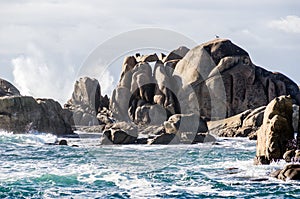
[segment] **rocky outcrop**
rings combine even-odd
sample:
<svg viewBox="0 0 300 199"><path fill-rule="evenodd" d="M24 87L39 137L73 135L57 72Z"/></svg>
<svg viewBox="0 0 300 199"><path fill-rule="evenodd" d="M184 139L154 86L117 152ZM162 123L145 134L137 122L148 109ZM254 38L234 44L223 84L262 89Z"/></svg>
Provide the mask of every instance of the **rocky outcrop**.
<svg viewBox="0 0 300 199"><path fill-rule="evenodd" d="M112 112L114 117L119 121L132 121L138 124L161 124L172 115L180 112L180 106L176 96L177 90L175 79L171 76L178 61L190 50L185 47L180 47L166 56L157 56L156 54L150 55L139 55L126 57L123 63L121 75L118 86L113 92L110 103L110 109ZM148 62L155 62L154 68L153 70Z"/></svg>
<svg viewBox="0 0 300 199"><path fill-rule="evenodd" d="M218 39L205 43L190 50L177 64L174 71L173 76L179 77L179 82L184 87L192 86L194 90L189 95L196 93L199 104L200 114L210 120L214 120L226 118L240 113L250 109L254 109L268 104L273 99L278 96L285 95L290 95L299 105L300 99L299 88L292 80L280 73L273 73L266 70L253 64L247 52L230 41L226 39Z"/></svg>
<svg viewBox="0 0 300 199"><path fill-rule="evenodd" d="M112 123L111 115L108 110L109 100L108 96L101 96L101 88L98 80L87 77L83 77L76 81L74 87L74 91L73 91L71 99L66 103L64 107L72 112L72 117L74 125L79 126L92 126L102 124L105 122Z"/></svg>
<svg viewBox="0 0 300 199"><path fill-rule="evenodd" d="M110 109L117 120L122 121L132 121L138 124L158 124L175 114L199 114L208 121L218 120L231 117L251 109L247 118L237 118L240 123L232 124L233 128L224 130L220 135L224 136L245 136L252 135L255 139L255 132L261 124L263 113L261 109L256 110L257 108L265 106L274 98L283 95L290 95L293 99L295 103L299 104L300 100L300 95L298 86L291 80L282 74L270 72L254 64L245 50L234 44L230 40L224 39L217 39L198 46L190 50L185 47L181 47L173 51L167 55L142 55L138 54L124 58L121 76L117 87L113 92L110 102ZM148 63L155 62L154 67ZM157 113L154 118L152 112ZM162 116L157 120L157 115ZM234 133L237 128L239 133Z"/></svg>
<svg viewBox="0 0 300 199"><path fill-rule="evenodd" d="M284 181L291 180L300 180L300 164L288 164L290 165L285 165L283 169L282 170L278 170L272 173L271 172L271 177L274 177Z"/></svg>
<svg viewBox="0 0 300 199"><path fill-rule="evenodd" d="M263 123L263 119L264 111L266 107L265 106L252 110L247 110L241 113L231 117L222 120L218 120L212 121L207 122L208 128L210 133L221 137L248 137L251 139L256 139L257 136L256 133L259 128L262 124Z"/></svg>
<svg viewBox="0 0 300 199"><path fill-rule="evenodd" d="M0 78L0 97L7 96L20 96L20 93L18 89L13 85L9 82L5 80Z"/></svg>
<svg viewBox="0 0 300 199"><path fill-rule="evenodd" d="M60 136L74 135L71 126L67 121L65 117L65 112L62 108L59 103L51 99L34 99L33 97L23 96L11 96L7 97L0 97L0 129L16 133L24 133L34 131L46 133L51 133Z"/></svg>
<svg viewBox="0 0 300 199"><path fill-rule="evenodd" d="M277 97L268 104L265 111L262 125L257 132L257 138L256 159L256 163L260 164L264 163L268 163L273 160L282 159L285 152L289 150L288 145L294 138L294 131L292 123L293 119L292 118L293 113L292 102L292 98L287 96L281 96ZM262 162L259 160L265 160Z"/></svg>

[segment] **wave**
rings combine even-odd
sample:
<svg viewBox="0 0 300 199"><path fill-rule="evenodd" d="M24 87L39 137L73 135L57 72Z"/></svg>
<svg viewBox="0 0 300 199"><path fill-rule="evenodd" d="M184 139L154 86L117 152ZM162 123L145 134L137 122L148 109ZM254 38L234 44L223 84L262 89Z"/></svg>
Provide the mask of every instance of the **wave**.
<svg viewBox="0 0 300 199"><path fill-rule="evenodd" d="M31 132L23 134L14 134L10 132L4 131L0 131L0 144L7 144L11 143L15 144L34 145L43 145L46 143L53 143L57 141L57 136L51 134L36 132Z"/></svg>

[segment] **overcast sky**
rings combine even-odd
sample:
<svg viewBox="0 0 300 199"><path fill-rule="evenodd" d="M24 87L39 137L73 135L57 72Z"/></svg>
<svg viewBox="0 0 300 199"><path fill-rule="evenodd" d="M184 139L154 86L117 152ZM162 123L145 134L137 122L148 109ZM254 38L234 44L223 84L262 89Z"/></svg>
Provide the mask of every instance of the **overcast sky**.
<svg viewBox="0 0 300 199"><path fill-rule="evenodd" d="M223 38L228 38L246 50L254 63L269 70L283 72L298 84L300 83L299 68L300 58L300 0L254 0L250 1L222 0L146 0L117 1L113 0L106 1L92 0L50 0L46 1L34 0L1 0L0 5L0 77L9 80L17 86L23 94L39 97L51 97L63 103L70 97L74 82L78 77L78 72L82 64L92 51L104 42L122 33L138 29L149 28L158 28L173 31L189 38L199 44L212 39L217 35ZM113 80L117 81L118 76L114 75L100 79L103 94L111 91L111 84L104 83ZM121 65L117 66L121 71Z"/></svg>

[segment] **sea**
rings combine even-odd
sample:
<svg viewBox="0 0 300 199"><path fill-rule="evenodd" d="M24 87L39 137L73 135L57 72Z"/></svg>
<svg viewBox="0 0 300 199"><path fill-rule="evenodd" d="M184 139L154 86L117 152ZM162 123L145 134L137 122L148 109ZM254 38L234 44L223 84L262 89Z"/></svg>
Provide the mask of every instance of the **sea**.
<svg viewBox="0 0 300 199"><path fill-rule="evenodd" d="M40 133L16 134L5 132L0 132L0 198L110 198L238 198L300 198L300 183L296 181L282 181L268 176L270 173L283 167L285 163L281 161L267 165L253 166L253 160L255 153L256 143L245 138L217 138L216 143L207 143L192 145L123 145L103 146L99 145L100 134L77 132L81 138L67 138L69 146L47 145L61 139L53 135Z"/></svg>

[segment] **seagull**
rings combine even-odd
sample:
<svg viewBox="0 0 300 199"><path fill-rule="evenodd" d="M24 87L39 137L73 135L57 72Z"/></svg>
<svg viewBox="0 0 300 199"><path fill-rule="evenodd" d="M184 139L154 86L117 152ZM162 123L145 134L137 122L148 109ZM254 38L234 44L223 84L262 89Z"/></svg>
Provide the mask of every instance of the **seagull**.
<svg viewBox="0 0 300 199"><path fill-rule="evenodd" d="M217 38L219 38L219 36L217 35L214 36Z"/></svg>

